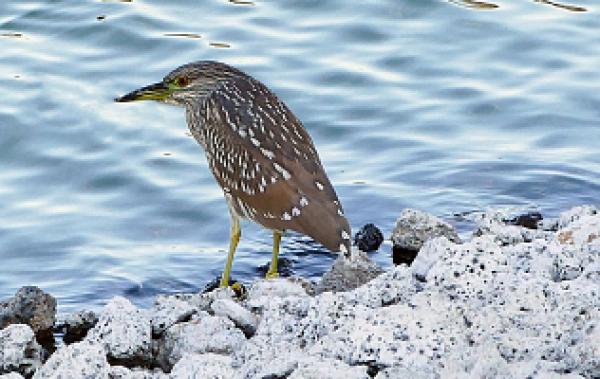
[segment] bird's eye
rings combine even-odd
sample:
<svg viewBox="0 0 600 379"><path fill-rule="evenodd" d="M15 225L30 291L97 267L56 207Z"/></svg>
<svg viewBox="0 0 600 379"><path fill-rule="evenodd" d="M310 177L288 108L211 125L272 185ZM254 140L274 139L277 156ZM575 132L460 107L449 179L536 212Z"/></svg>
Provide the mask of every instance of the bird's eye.
<svg viewBox="0 0 600 379"><path fill-rule="evenodd" d="M189 81L187 77L182 76L177 78L176 81L177 86L182 87L184 87L188 85L189 83Z"/></svg>

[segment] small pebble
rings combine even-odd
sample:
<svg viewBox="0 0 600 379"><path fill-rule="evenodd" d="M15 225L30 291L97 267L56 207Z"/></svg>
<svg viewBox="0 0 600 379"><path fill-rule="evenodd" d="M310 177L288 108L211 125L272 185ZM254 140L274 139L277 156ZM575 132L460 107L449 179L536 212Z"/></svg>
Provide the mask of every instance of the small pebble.
<svg viewBox="0 0 600 379"><path fill-rule="evenodd" d="M355 245L362 251L369 252L375 251L379 248L382 243L384 239L383 233L381 231L378 227L371 223L365 225L355 234L354 241Z"/></svg>

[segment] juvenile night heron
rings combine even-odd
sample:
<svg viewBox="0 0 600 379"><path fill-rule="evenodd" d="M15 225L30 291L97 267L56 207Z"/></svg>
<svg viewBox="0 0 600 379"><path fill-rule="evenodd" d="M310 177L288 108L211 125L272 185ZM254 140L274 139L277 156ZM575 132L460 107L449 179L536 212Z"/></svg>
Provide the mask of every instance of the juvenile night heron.
<svg viewBox="0 0 600 379"><path fill-rule="evenodd" d="M273 231L273 252L266 278L278 277L277 266L280 241L284 230L293 230L309 236L334 252L340 251L348 257L350 253L350 227L344 215L341 204L325 172L311 138L300 121L283 102L262 83L241 71L223 63L211 61L199 61L178 67L159 82L139 89L116 99L117 103L141 100L153 100L184 107L190 132L199 144L203 146L210 169L224 192L231 216L231 226L229 252L220 285L228 286L234 254L241 235L240 218L252 220Z"/></svg>

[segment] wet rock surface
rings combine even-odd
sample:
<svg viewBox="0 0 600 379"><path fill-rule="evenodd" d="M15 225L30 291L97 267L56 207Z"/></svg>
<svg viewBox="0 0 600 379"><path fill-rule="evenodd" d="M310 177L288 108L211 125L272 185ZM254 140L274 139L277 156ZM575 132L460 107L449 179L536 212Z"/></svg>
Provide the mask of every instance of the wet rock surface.
<svg viewBox="0 0 600 379"><path fill-rule="evenodd" d="M544 219L537 230L510 223L503 212L491 211L478 215L477 231L472 239L459 244L445 235L424 238L412 267L401 265L382 273L364 254L353 254L355 261L338 263L316 288L302 277L255 281L241 299L229 289L219 289L208 293L159 296L151 309L139 309L124 298L116 297L98 314L98 320L81 342L63 344L44 364L43 350L36 341L33 330L28 325L11 325L0 330L0 374L11 373L12 377L57 378L125 378L148 379L181 378L380 378L507 378L520 377L543 378L600 378L600 216L595 207L576 207L553 220ZM73 318L75 326L94 318L81 315Z"/></svg>

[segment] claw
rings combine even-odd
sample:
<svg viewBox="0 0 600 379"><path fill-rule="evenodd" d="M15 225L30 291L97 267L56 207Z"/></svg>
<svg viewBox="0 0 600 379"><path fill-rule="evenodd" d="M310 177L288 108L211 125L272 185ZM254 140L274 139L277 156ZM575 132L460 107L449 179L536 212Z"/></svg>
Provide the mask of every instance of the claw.
<svg viewBox="0 0 600 379"><path fill-rule="evenodd" d="M234 282L230 287L234 292L238 298L241 298L245 296L246 292L245 288L243 286L240 282Z"/></svg>
<svg viewBox="0 0 600 379"><path fill-rule="evenodd" d="M277 272L267 272L266 276L265 277L267 280L274 279L279 277L279 273Z"/></svg>

